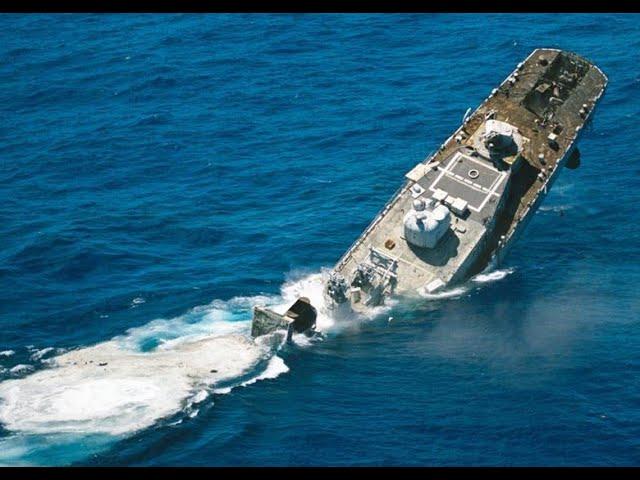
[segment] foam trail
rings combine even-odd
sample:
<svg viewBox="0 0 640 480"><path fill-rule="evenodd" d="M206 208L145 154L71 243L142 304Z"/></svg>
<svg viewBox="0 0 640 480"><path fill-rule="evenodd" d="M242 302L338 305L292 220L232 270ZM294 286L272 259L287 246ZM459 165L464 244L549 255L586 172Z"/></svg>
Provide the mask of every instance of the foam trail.
<svg viewBox="0 0 640 480"><path fill-rule="evenodd" d="M299 296L307 296L318 311L317 330L322 334L311 339L299 335L293 340L299 347L307 347L322 339L322 335L383 315L396 305L393 300L384 306L373 308L363 315L328 309L322 293L328 270L309 274L295 274L284 283L278 296L237 297L227 301L216 300L208 305L200 306L176 318L154 320L143 326L130 329L122 335L96 345L69 351L46 359L48 367L19 378L0 382L0 423L10 434L0 439L0 463L18 463L29 457L50 459L51 464L74 461L73 455L86 455L87 449L73 449L69 445L91 445L94 451L166 419L174 426L199 413L197 405L211 400L210 396L229 393L234 387L251 385L258 381L275 378L290 369L277 354L285 341L282 331L253 340L249 334L252 307L260 303L283 314ZM446 298L465 294L468 285L426 297ZM501 271L487 272L476 278L480 283L505 278ZM54 350L32 348L32 355L40 359ZM54 452L47 457L42 451Z"/></svg>
<svg viewBox="0 0 640 480"><path fill-rule="evenodd" d="M36 350L30 357L30 359L34 361L38 361L42 359L48 354L54 351L56 349L53 347L48 347L38 350Z"/></svg>
<svg viewBox="0 0 640 480"><path fill-rule="evenodd" d="M208 400L210 394L227 394L233 387L250 385L260 380L275 378L289 369L277 353L283 343L284 335L278 333L254 340L249 335L252 307L257 304L265 304L282 313L301 295L307 295L319 309L318 330L325 331L332 329L334 321L322 298L323 272L290 278L283 286L279 296L236 297L228 301L217 300L208 305L200 306L176 318L154 320L143 326L130 329L122 335L96 345L60 353L47 359L46 368L17 379L9 379L0 383L0 425L22 442L27 438L55 438L57 443L96 434L118 439L149 427L161 420L178 414L197 415L195 405ZM32 346L32 358L38 360L54 351L51 347L39 350ZM12 368L11 373L29 373L20 365ZM5 452L17 450L6 445L7 437L1 439ZM0 463L7 458L0 454Z"/></svg>
<svg viewBox="0 0 640 480"><path fill-rule="evenodd" d="M468 286L461 286L449 289L445 289L441 291L433 293L428 293L423 289L419 290L420 297L431 300L435 300L460 297L468 292Z"/></svg>
<svg viewBox="0 0 640 480"><path fill-rule="evenodd" d="M507 276L514 272L513 267L508 269L502 269L491 271L481 273L472 278L472 281L478 283L485 283L497 281L504 279Z"/></svg>
<svg viewBox="0 0 640 480"><path fill-rule="evenodd" d="M179 412L187 399L196 395L200 387L231 380L259 367L260 362L269 356L269 350L240 335L225 335L185 342L171 349L160 349L149 353L126 351L115 341L104 342L95 346L69 352L55 358L55 368L42 370L21 379L5 381L0 386L0 397L4 400L0 412L0 421L8 430L38 433L51 433L56 432L79 433L91 432L118 435L132 432L151 426L157 420Z"/></svg>
<svg viewBox="0 0 640 480"><path fill-rule="evenodd" d="M423 298L431 300L436 300L452 298L458 298L468 293L471 289L473 284L484 284L502 280L503 279L514 272L514 268L501 269L497 269L495 263L492 262L480 273L471 278L470 281L458 286L451 287L435 293L428 293L423 289L419 290L419 294Z"/></svg>
<svg viewBox="0 0 640 480"><path fill-rule="evenodd" d="M202 390L221 384L234 386L234 381L259 376L277 350L279 342L256 342L247 335L252 304L264 301L264 297L234 299L229 302L214 302L208 306L199 307L176 319L154 321L144 326L129 330L126 334L90 347L70 351L49 359L50 368L38 371L25 377L0 383L0 422L5 429L15 432L49 434L64 432L78 434L99 433L117 436L131 433L150 426L160 419L176 414L190 404L204 400ZM22 366L16 366L12 371L23 370Z"/></svg>
<svg viewBox="0 0 640 480"><path fill-rule="evenodd" d="M281 374L289 372L289 367L285 363L283 359L277 356L273 356L270 360L267 367L262 374L261 374L242 383L241 385L245 386L253 384L260 380L277 378Z"/></svg>
<svg viewBox="0 0 640 480"><path fill-rule="evenodd" d="M32 371L35 368L31 365L27 364L19 364L9 369L9 372L13 374L17 374L17 375Z"/></svg>
<svg viewBox="0 0 640 480"><path fill-rule="evenodd" d="M563 213L568 210L570 210L574 208L574 206L569 204L562 204L564 205L546 206L540 206L537 210L544 212L550 211L558 213Z"/></svg>

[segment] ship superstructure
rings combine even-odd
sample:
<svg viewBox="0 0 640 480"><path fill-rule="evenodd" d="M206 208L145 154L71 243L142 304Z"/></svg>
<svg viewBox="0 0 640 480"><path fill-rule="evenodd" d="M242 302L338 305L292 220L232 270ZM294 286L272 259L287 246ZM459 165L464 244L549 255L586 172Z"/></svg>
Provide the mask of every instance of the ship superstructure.
<svg viewBox="0 0 640 480"><path fill-rule="evenodd" d="M462 124L435 152L408 172L404 183L336 264L324 287L327 300L332 305L349 304L356 311L381 304L390 296L415 296L434 293L450 285L462 282L483 269L493 259L498 263L526 225L564 166L574 169L580 160L576 144L605 90L607 78L597 66L575 54L554 49L536 49L506 78L474 112L466 115Z"/></svg>

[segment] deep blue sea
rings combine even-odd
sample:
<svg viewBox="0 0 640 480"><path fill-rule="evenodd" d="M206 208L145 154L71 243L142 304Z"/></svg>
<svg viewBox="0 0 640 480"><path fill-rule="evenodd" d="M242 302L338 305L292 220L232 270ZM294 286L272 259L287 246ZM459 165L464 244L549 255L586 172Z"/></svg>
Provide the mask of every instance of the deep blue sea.
<svg viewBox="0 0 640 480"><path fill-rule="evenodd" d="M633 15L363 15L33 15L1 15L0 21L0 465L640 465L640 120L640 17ZM475 108L535 47L570 49L594 61L609 76L609 88L580 144L583 165L576 171L565 170L504 264L433 300L384 308L364 320L319 322L323 338L282 347L257 346L246 341L253 304L284 308L299 294L318 296L321 272L334 264L403 181L404 174L441 144L459 125L467 108ZM211 369L228 375L223 382L207 382ZM71 359L65 367L51 367L55 357Z"/></svg>

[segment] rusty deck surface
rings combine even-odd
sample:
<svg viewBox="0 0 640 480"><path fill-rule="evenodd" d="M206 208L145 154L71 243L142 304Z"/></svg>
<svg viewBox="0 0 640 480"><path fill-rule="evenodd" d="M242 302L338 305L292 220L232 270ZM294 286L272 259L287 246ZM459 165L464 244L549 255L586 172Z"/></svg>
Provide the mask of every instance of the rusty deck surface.
<svg viewBox="0 0 640 480"><path fill-rule="evenodd" d="M421 274L407 285L415 288L416 283L435 276L442 277L446 282L457 278L455 269L463 263L464 258L482 239L484 252L479 257L474 269L479 270L495 251L509 241L522 221L529 217L537 202L550 186L576 142L584 126L591 118L596 104L604 92L608 79L595 65L572 53L551 49L537 49L515 69L442 145L435 153L414 167L407 175L407 180L335 266L335 270L347 276L372 247L384 251L386 245L398 245L396 252L386 252L414 270L409 276ZM402 216L409 206L412 198L412 187L417 184L429 194L435 184L457 176L454 162L472 162L475 155L480 165L482 158L477 155L477 142L488 119L503 121L515 127L525 140L518 156L518 168L505 173L509 187L490 191L488 186L499 185L501 172L492 172L488 158L483 173L491 181L486 185L470 185L467 195L470 205L470 218L456 218L451 237L445 240L440 252L419 252L403 243L401 231ZM494 197L505 196L498 210ZM485 232L482 225L491 224L491 232ZM451 250L451 241L459 245L457 250ZM505 159L506 166L514 159Z"/></svg>

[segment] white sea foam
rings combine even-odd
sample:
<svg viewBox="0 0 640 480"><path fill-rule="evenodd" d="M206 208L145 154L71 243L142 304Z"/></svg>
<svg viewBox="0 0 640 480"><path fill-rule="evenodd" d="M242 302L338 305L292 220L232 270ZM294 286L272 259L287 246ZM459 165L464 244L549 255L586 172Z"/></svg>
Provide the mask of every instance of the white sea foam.
<svg viewBox="0 0 640 480"><path fill-rule="evenodd" d="M221 388L216 388L212 390L213 393L219 395L224 395L229 393L232 391L232 387L223 387Z"/></svg>
<svg viewBox="0 0 640 480"><path fill-rule="evenodd" d="M224 335L182 343L169 350L160 350L144 353L125 349L115 340L63 354L55 359L55 367L37 372L24 378L0 383L0 421L8 430L41 433L61 432L123 434L148 427L160 419L177 413L191 400L202 400L203 387L238 378L256 368L271 352L242 335Z"/></svg>
<svg viewBox="0 0 640 480"><path fill-rule="evenodd" d="M13 350L3 350L5 351L0 351L0 356L4 357L8 357L14 355L15 353L15 351Z"/></svg>
<svg viewBox="0 0 640 480"><path fill-rule="evenodd" d="M142 297L137 297L133 299L131 303L131 307L135 307L139 305L143 304L147 301Z"/></svg>
<svg viewBox="0 0 640 480"><path fill-rule="evenodd" d="M375 308L360 316L331 309L325 304L322 292L328 270L317 273L293 276L284 283L279 296L236 297L228 301L217 300L208 305L197 307L177 318L155 320L143 326L130 329L122 335L93 346L69 351L47 359L50 367L18 379L7 380L0 383L0 423L8 430L25 434L105 434L111 436L128 435L181 412L187 416L195 416L199 409L194 406L208 400L211 394L220 395L229 393L233 387L250 385L260 380L272 379L290 370L278 353L285 335L273 334L253 340L249 335L251 312L253 305L265 304L281 314L301 295L307 296L318 310L317 329L321 335L310 339L300 335L294 340L298 346L308 346L322 338L324 333L383 315L393 308L394 302ZM446 298L466 293L468 285L426 297L431 298ZM508 275L508 271L484 272L479 282L494 281ZM51 352L50 348L38 350L31 346L32 358L40 358ZM11 373L25 373L31 366L17 365L11 369Z"/></svg>
<svg viewBox="0 0 640 480"><path fill-rule="evenodd" d="M458 298L468 293L471 289L473 284L482 284L489 283L501 280L515 271L513 268L501 269L497 269L493 263L488 266L480 273L471 278L470 280L464 284L445 289L434 293L427 293L424 289L420 289L418 292L423 298L431 300L436 300L454 298Z"/></svg>
<svg viewBox="0 0 640 480"><path fill-rule="evenodd" d="M275 378L289 369L282 358L276 355L284 339L283 335L274 334L253 340L249 335L251 311L255 304L266 304L277 311L284 312L299 295L307 295L320 309L319 328L328 328L333 324L322 302L322 274L315 274L288 281L283 287L280 296L237 297L225 302L217 300L208 305L197 307L177 318L155 320L143 326L130 329L125 334L93 346L70 351L48 359L50 367L19 379L8 380L0 383L0 422L7 430L26 433L49 434L56 433L126 435L150 426L159 420L183 412L189 417L198 413L193 406L206 400L211 392L218 395L228 393L235 386L252 384L260 380ZM32 358L38 360L53 351L52 346L39 350L31 346ZM16 365L10 373L24 373L32 366Z"/></svg>
<svg viewBox="0 0 640 480"><path fill-rule="evenodd" d="M442 290L437 292L431 293L426 292L424 289L419 289L418 292L421 296L426 299L435 300L451 298L456 298L466 294L469 290L467 286L461 286Z"/></svg>
<svg viewBox="0 0 640 480"><path fill-rule="evenodd" d="M497 281L501 280L512 273L513 273L514 269L512 267L507 269L500 269L481 273L473 277L471 281L478 283L485 283Z"/></svg>
<svg viewBox="0 0 640 480"><path fill-rule="evenodd" d="M568 210L570 210L574 208L574 206L569 204L565 204L563 205L558 205L540 206L538 210L543 212L550 211L558 213L563 213Z"/></svg>
<svg viewBox="0 0 640 480"><path fill-rule="evenodd" d="M285 363L283 359L277 356L273 356L270 360L267 367L261 374L242 383L241 385L245 386L253 384L260 380L271 379L277 378L280 375L289 371L289 367Z"/></svg>
<svg viewBox="0 0 640 480"><path fill-rule="evenodd" d="M30 357L31 360L36 361L40 360L49 353L54 351L56 349L53 347L48 347L38 350L36 350Z"/></svg>
<svg viewBox="0 0 640 480"><path fill-rule="evenodd" d="M206 399L209 395L208 391L203 389L198 392L193 398L193 403L195 404L200 403Z"/></svg>
<svg viewBox="0 0 640 480"><path fill-rule="evenodd" d="M33 370L35 368L31 365L25 364L19 364L9 369L9 372L13 374L21 374L29 372Z"/></svg>

